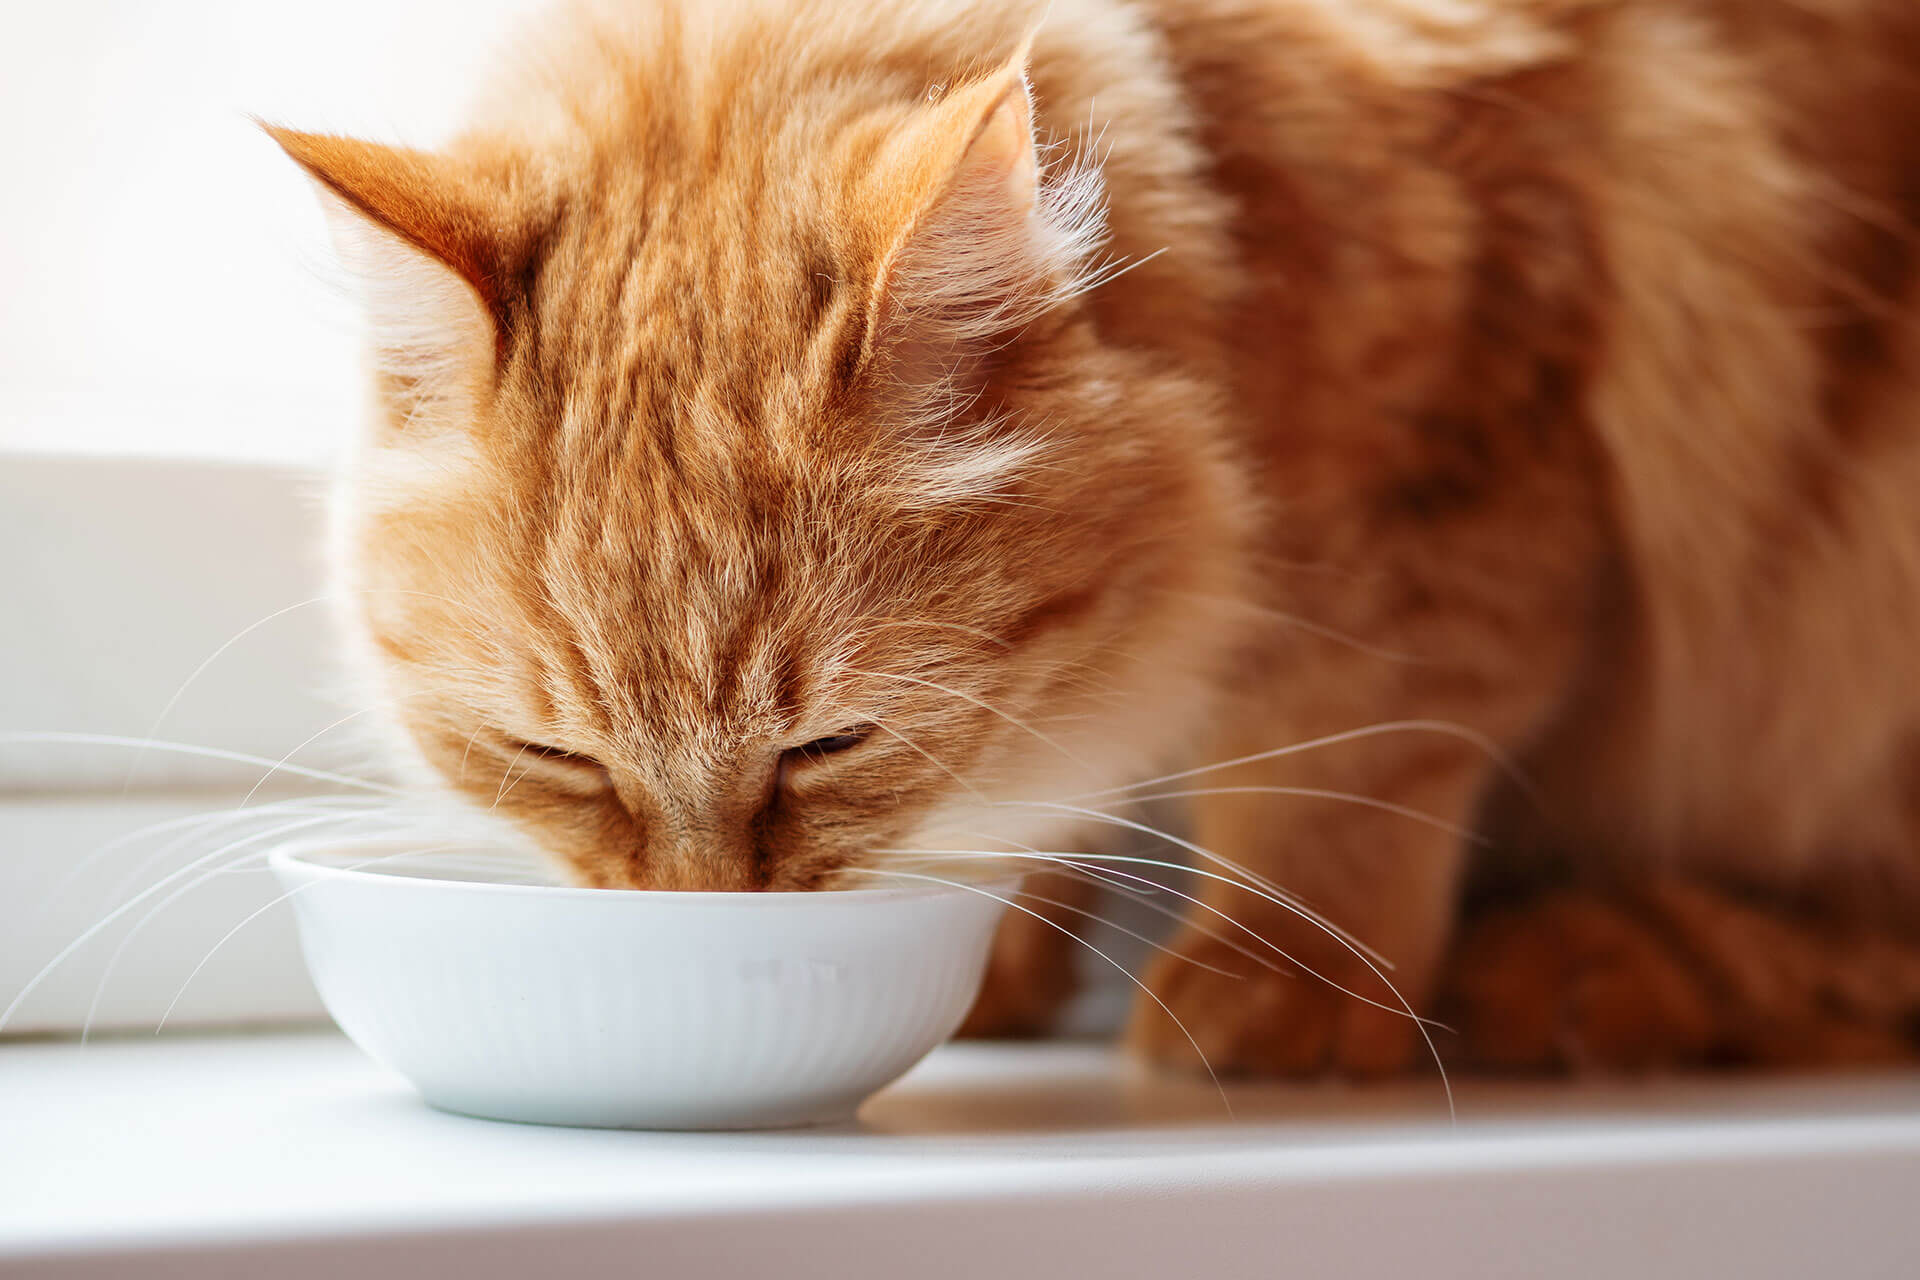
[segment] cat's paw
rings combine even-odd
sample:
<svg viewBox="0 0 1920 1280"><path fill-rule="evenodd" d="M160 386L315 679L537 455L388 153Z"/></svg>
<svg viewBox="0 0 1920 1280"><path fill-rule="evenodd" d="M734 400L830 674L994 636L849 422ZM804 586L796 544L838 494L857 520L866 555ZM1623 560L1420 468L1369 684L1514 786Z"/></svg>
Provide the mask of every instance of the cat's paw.
<svg viewBox="0 0 1920 1280"><path fill-rule="evenodd" d="M1302 1076L1331 1072L1365 1079L1404 1073L1424 1050L1412 1017L1396 1008L1393 995L1360 965L1326 966L1328 977L1355 992L1380 991L1381 1009L1309 973L1267 969L1225 943L1202 935L1183 935L1144 975L1146 990L1136 1000L1126 1036L1131 1049L1156 1065L1195 1071L1209 1068L1219 1076L1259 1077Z"/></svg>
<svg viewBox="0 0 1920 1280"><path fill-rule="evenodd" d="M1603 898L1561 892L1522 907L1495 911L1469 925L1448 966L1440 1002L1442 1015L1458 1032L1457 1051L1473 1067L1503 1071L1566 1071L1635 1072L1700 1065L1728 1054L1724 1008L1696 963L1659 930L1635 913Z"/></svg>
<svg viewBox="0 0 1920 1280"><path fill-rule="evenodd" d="M1913 1036L1914 1009L1920 1009L1920 950L1909 941L1858 930L1837 930L1688 882L1654 879L1625 894L1556 893L1524 906L1491 912L1468 926L1447 968L1440 1001L1443 1016L1459 1028L1461 1054L1471 1066L1499 1070L1588 1070L1634 1072L1719 1065L1826 1066L1911 1062L1920 1052L1920 1039Z"/></svg>

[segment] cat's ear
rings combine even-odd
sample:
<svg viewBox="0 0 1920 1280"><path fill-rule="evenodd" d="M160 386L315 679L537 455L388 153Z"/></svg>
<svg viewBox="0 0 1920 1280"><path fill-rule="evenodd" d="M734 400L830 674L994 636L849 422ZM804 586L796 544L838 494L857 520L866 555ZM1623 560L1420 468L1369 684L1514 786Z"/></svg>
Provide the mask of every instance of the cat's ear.
<svg viewBox="0 0 1920 1280"><path fill-rule="evenodd" d="M1036 138L1024 45L1007 64L932 101L905 141L911 152L899 176L908 193L904 215L879 269L873 312L875 330L881 337L961 347L1023 325L1077 290L1087 280L1093 255L1105 240L1103 190L1092 166L1068 164L1046 174Z"/></svg>
<svg viewBox="0 0 1920 1280"><path fill-rule="evenodd" d="M313 178L326 211L335 253L351 278L363 305L373 354L398 418L411 423L434 412L467 412L492 377L511 313L512 246L505 231L504 194L497 185L442 156L337 136L302 133L263 123L262 128Z"/></svg>

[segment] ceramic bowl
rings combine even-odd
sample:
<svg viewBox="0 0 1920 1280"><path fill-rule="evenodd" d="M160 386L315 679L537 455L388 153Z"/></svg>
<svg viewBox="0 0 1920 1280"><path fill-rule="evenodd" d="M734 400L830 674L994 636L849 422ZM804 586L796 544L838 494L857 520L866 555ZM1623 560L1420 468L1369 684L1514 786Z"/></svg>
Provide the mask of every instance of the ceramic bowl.
<svg viewBox="0 0 1920 1280"><path fill-rule="evenodd" d="M957 1028L977 990L1007 884L964 889L934 885L805 893L724 893L612 891L462 878L422 858L409 868L393 847L332 845L278 848L269 859L294 908L305 958L320 994L339 1026L369 1055L407 1077L436 1108L493 1119L577 1126L688 1129L785 1127L847 1120L866 1098L904 1073Z"/></svg>

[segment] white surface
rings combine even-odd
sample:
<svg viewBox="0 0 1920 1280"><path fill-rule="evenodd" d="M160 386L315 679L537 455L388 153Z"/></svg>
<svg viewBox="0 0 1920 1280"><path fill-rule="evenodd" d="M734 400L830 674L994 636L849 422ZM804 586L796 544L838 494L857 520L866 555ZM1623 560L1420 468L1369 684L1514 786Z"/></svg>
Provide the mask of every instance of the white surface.
<svg viewBox="0 0 1920 1280"><path fill-rule="evenodd" d="M622 893L538 884L479 883L443 876L419 843L282 849L270 863L291 898L313 980L338 1024L370 1055L408 1077L435 1106L470 1115L543 1123L666 1129L752 1129L846 1120L869 1095L897 1078L957 1029L978 988L1002 902L989 891L928 886L815 893Z"/></svg>
<svg viewBox="0 0 1920 1280"><path fill-rule="evenodd" d="M0 1046L0 1275L33 1276L499 1276L1050 1277L1629 1277L1911 1277L1920 1258L1920 1078L1684 1082L1638 1088L1466 1087L1454 1131L1433 1081L1369 1092L1325 1087L1235 1089L1235 1123L1206 1084L1141 1077L1099 1047L951 1045L864 1108L856 1126L765 1134L671 1134L519 1127L438 1113L334 1035Z"/></svg>

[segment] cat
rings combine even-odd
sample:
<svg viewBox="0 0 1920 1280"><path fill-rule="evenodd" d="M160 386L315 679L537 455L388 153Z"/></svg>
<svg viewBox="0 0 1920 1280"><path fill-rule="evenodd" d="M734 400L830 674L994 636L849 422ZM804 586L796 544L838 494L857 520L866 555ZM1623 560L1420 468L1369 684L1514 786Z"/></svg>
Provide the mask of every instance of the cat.
<svg viewBox="0 0 1920 1280"><path fill-rule="evenodd" d="M1130 797L1188 800L1200 899L1145 980L1126 1038L1149 1061L1242 1074L1395 1074L1419 1062L1427 1014L1455 1020L1445 1051L1496 1070L1860 1060L1906 1055L1920 956L1920 332L1914 300L1920 189L1920 10L1898 0L1077 0L636 1L567 7L535 24L453 143L433 153L267 126L323 193L340 253L362 284L373 366L371 423L344 483L337 542L354 649L422 776L519 826L584 886L677 890L812 890L966 864L1030 870L1126 822ZM1071 943L1053 906L1006 922L973 1030L1040 1031L1066 996ZM1248 963L1255 934L1299 967Z"/></svg>

